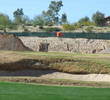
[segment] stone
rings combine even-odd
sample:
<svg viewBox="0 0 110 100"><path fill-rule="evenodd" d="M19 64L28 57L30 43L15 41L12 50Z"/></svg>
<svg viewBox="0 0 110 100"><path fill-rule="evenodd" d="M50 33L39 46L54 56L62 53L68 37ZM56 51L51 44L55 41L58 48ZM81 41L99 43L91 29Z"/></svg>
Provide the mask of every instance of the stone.
<svg viewBox="0 0 110 100"><path fill-rule="evenodd" d="M48 49L48 51L65 52L81 53L98 53L108 48L110 48L110 40L106 40L92 39L76 38L66 38L50 37L46 38L36 37L18 37L21 39L25 46L26 46L34 51L39 51L39 47L40 43L45 43L43 44L47 43L49 44Z"/></svg>

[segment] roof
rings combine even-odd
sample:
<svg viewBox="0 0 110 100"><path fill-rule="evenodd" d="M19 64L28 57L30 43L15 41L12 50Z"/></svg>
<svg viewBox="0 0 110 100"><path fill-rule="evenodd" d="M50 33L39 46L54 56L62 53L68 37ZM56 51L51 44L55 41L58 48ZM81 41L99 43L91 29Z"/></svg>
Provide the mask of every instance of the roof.
<svg viewBox="0 0 110 100"><path fill-rule="evenodd" d="M110 21L110 16L106 17L105 18L105 19L109 19Z"/></svg>

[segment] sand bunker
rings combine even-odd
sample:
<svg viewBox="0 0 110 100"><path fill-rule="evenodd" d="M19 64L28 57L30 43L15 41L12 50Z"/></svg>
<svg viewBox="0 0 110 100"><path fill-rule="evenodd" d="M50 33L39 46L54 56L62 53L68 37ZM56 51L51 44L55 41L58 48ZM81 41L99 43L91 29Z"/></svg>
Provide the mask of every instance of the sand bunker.
<svg viewBox="0 0 110 100"><path fill-rule="evenodd" d="M19 77L24 76L29 76L38 78L51 79L65 79L69 80L82 81L87 81L102 82L110 82L110 75L104 74L91 74L83 75L79 74L81 75L74 74L70 74L61 72L57 72L53 70L22 70L20 71L11 71L13 72L7 71L0 71L0 76L21 76Z"/></svg>

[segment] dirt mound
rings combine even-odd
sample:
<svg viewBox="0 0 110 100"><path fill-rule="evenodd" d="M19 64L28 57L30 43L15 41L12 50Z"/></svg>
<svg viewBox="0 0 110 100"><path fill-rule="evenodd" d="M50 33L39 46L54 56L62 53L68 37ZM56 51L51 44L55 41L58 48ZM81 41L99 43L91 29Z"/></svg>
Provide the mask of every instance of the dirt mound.
<svg viewBox="0 0 110 100"><path fill-rule="evenodd" d="M4 34L0 34L0 50L14 50L21 51L30 50L28 47L24 46L24 45L20 39L14 35Z"/></svg>

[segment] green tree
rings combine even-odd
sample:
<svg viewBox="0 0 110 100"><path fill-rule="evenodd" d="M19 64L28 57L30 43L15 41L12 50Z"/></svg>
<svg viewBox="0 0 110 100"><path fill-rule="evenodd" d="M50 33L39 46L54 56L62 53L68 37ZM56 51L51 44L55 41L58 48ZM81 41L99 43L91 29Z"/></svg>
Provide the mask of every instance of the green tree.
<svg viewBox="0 0 110 100"><path fill-rule="evenodd" d="M18 8L17 10L13 12L14 18L15 18L15 22L17 25L22 24L23 24L23 19L24 13L22 8L20 9Z"/></svg>
<svg viewBox="0 0 110 100"><path fill-rule="evenodd" d="M26 25L31 24L31 21L29 17L27 16L23 16L22 19L22 23Z"/></svg>
<svg viewBox="0 0 110 100"><path fill-rule="evenodd" d="M61 22L63 24L67 24L68 22L66 13L64 13L63 15L62 13Z"/></svg>
<svg viewBox="0 0 110 100"><path fill-rule="evenodd" d="M63 2L61 0L59 1L51 1L51 2L49 6L47 11L43 11L43 13L42 13L45 17L46 20L50 23L54 25L58 25L60 21L59 22L60 17L59 19L59 13L61 9L62 5L63 7Z"/></svg>
<svg viewBox="0 0 110 100"><path fill-rule="evenodd" d="M44 26L45 24L45 20L43 16L41 15L37 15L39 16L34 17L33 22L34 27L36 25L40 26Z"/></svg>
<svg viewBox="0 0 110 100"><path fill-rule="evenodd" d="M6 26L10 24L11 20L10 20L8 15L2 14L0 14L0 25Z"/></svg>
<svg viewBox="0 0 110 100"><path fill-rule="evenodd" d="M42 16L45 21L45 25L51 26L54 25L53 20L52 22L52 17L50 16L50 12L49 11L45 12L47 11L43 11L42 14Z"/></svg>
<svg viewBox="0 0 110 100"><path fill-rule="evenodd" d="M89 17L86 16L82 18L76 23L80 25L80 26L85 25L83 26L88 26L95 25L95 23L90 20Z"/></svg>
<svg viewBox="0 0 110 100"><path fill-rule="evenodd" d="M88 18L87 16L85 17L80 19L79 22L79 23L90 22L89 16Z"/></svg>
<svg viewBox="0 0 110 100"><path fill-rule="evenodd" d="M11 20L10 20L8 15L2 14L0 14L0 29L4 30L5 33L7 27L11 24Z"/></svg>
<svg viewBox="0 0 110 100"><path fill-rule="evenodd" d="M98 11L94 14L93 13L92 19L94 23L98 26L104 26L105 24L105 15L102 13Z"/></svg>

